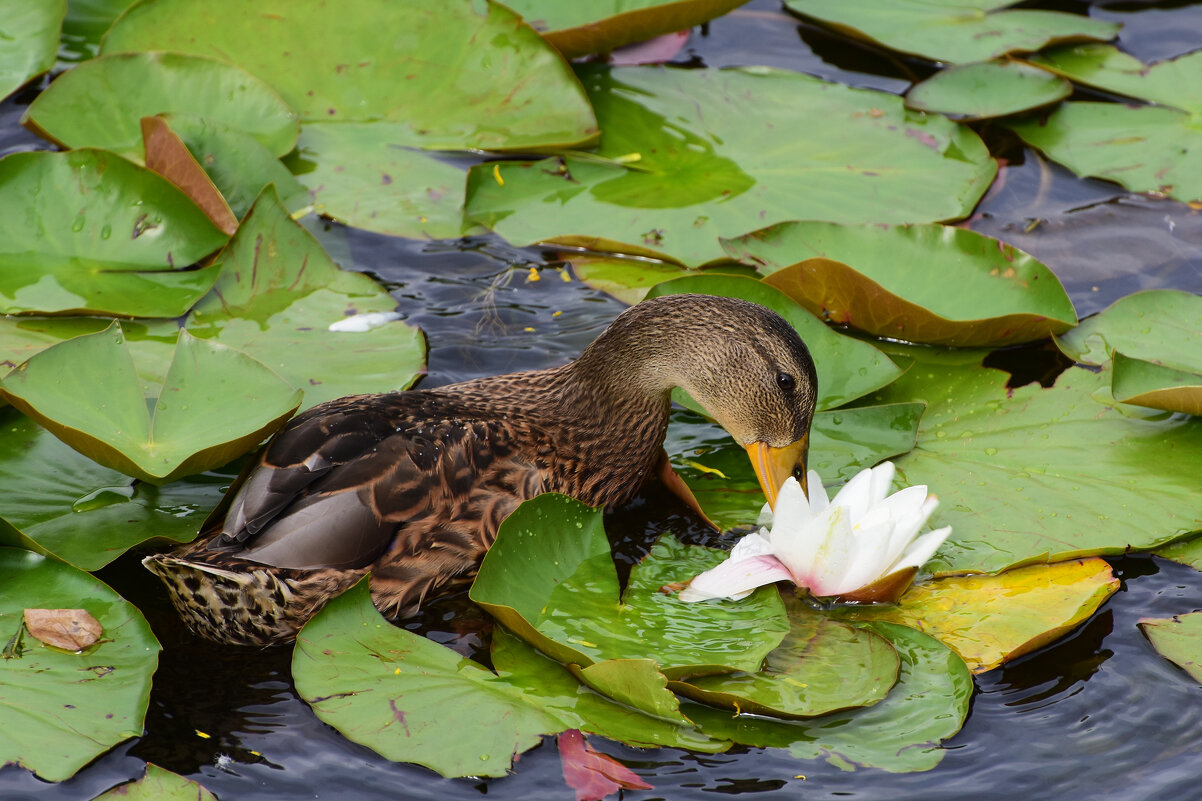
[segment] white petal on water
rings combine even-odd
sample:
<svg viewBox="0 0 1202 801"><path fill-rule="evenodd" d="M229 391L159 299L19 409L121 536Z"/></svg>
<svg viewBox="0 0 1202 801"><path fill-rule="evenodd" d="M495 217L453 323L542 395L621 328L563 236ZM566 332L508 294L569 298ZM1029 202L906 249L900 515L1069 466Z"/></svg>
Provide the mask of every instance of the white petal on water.
<svg viewBox="0 0 1202 801"><path fill-rule="evenodd" d="M328 330L334 332L353 332L360 333L365 332L402 318L402 314L396 310L389 312L376 312L356 314L337 321L328 326Z"/></svg>
<svg viewBox="0 0 1202 801"><path fill-rule="evenodd" d="M694 578L686 588L679 593L678 598L686 603L723 598L738 600L747 596L758 587L784 580L792 580L792 576L782 563L774 557L765 555L739 560L730 559Z"/></svg>

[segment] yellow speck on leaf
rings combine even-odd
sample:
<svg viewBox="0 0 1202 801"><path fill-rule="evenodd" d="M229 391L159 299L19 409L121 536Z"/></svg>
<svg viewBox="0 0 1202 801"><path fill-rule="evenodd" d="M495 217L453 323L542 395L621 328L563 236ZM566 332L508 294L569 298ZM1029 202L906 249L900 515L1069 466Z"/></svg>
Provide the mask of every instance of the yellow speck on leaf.
<svg viewBox="0 0 1202 801"><path fill-rule="evenodd" d="M399 675L401 672L401 670L398 666L394 671L394 675Z"/></svg>
<svg viewBox="0 0 1202 801"><path fill-rule="evenodd" d="M620 156L614 158L614 161L621 163L631 163L641 161L641 153L635 152L634 153L630 153Z"/></svg>
<svg viewBox="0 0 1202 801"><path fill-rule="evenodd" d="M499 168L499 164L494 166L493 174L496 181L500 186L504 186L504 180L500 172Z"/></svg>
<svg viewBox="0 0 1202 801"><path fill-rule="evenodd" d="M685 464L704 473L714 474L721 478L725 479L729 478L721 471L692 460L685 460Z"/></svg>

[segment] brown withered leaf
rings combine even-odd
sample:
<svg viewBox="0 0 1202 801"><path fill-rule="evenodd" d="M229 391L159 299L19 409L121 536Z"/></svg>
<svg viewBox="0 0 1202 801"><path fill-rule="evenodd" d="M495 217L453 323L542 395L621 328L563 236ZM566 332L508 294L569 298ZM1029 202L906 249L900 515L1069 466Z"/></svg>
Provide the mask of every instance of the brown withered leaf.
<svg viewBox="0 0 1202 801"><path fill-rule="evenodd" d="M103 631L101 624L89 613L82 609L36 609L26 608L24 612L25 625L29 634L43 643L69 651L81 651L98 641Z"/></svg>
<svg viewBox="0 0 1202 801"><path fill-rule="evenodd" d="M237 230L238 221L226 200L203 168L196 160L183 142L170 128L166 120L160 117L143 117L141 123L145 152L145 161L148 168L161 175L180 189L226 234L231 235Z"/></svg>

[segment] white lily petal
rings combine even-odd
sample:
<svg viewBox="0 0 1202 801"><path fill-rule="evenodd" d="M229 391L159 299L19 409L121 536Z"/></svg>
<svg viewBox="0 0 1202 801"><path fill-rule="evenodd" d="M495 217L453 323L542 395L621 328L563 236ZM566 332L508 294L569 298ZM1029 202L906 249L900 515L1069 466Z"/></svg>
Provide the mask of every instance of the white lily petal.
<svg viewBox="0 0 1202 801"><path fill-rule="evenodd" d="M694 578L686 588L679 593L678 598L686 603L720 598L742 599L759 587L782 580L793 580L785 565L773 556L757 556L739 561L730 559Z"/></svg>
<svg viewBox="0 0 1202 801"><path fill-rule="evenodd" d="M888 548L891 533L895 526L894 521L885 519L872 526L858 525L853 536L854 544L853 553L835 584L834 594L848 593L867 585L878 579L893 560L889 557Z"/></svg>
<svg viewBox="0 0 1202 801"><path fill-rule="evenodd" d="M811 516L816 516L826 509L830 503L826 489L819 474L813 470L807 470L808 499Z"/></svg>
<svg viewBox="0 0 1202 801"><path fill-rule="evenodd" d="M942 544L946 541L952 530L951 525L925 533L915 540L902 557L888 572L892 572L908 567L919 568L930 559Z"/></svg>
<svg viewBox="0 0 1202 801"><path fill-rule="evenodd" d="M877 507L890 513L896 524L886 550L887 555L886 566L898 560L923 527L938 504L937 500L926 496L926 488L920 485L901 490L888 498Z"/></svg>
<svg viewBox="0 0 1202 801"><path fill-rule="evenodd" d="M870 503L874 505L885 499L889 494L895 475L895 465L891 462L887 461L871 469Z"/></svg>
<svg viewBox="0 0 1202 801"><path fill-rule="evenodd" d="M758 556L771 555L772 549L765 528L759 532L746 535L735 543L729 555L729 561L740 561Z"/></svg>
<svg viewBox="0 0 1202 801"><path fill-rule="evenodd" d="M831 505L839 505L847 508L853 521L863 516L871 505L870 493L872 488L872 469L866 469L859 472L842 487L831 501Z"/></svg>
<svg viewBox="0 0 1202 801"><path fill-rule="evenodd" d="M848 512L845 507L832 504L825 513L811 523L810 537L819 543L814 558L808 567L791 563L786 559L781 559L792 572L800 585L808 587L814 595L825 596L838 593L842 578L857 554L855 540L852 535Z"/></svg>
<svg viewBox="0 0 1202 801"><path fill-rule="evenodd" d="M769 534L772 552L796 577L811 575L823 558L821 554L837 518L845 514L843 507L831 505L813 518L789 520L779 515Z"/></svg>
<svg viewBox="0 0 1202 801"><path fill-rule="evenodd" d="M756 521L756 525L762 527L771 526L774 520L774 513L770 504L766 502L763 506Z"/></svg>

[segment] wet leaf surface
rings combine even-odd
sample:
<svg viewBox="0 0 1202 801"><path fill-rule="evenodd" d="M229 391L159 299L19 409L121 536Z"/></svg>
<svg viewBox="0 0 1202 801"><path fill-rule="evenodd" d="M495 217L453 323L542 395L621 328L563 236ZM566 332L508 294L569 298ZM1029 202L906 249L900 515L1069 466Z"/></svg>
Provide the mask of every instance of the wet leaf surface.
<svg viewBox="0 0 1202 801"><path fill-rule="evenodd" d="M1156 651L1190 675L1196 681L1202 684L1202 613L1195 612L1176 616L1167 619L1147 618L1140 620L1139 627L1152 644Z"/></svg>
<svg viewBox="0 0 1202 801"><path fill-rule="evenodd" d="M846 222L912 222L953 219L967 215L992 179L996 168L974 133L943 118L908 112L895 95L834 85L802 74L766 68L687 70L646 67L611 68L583 66L578 69L605 134L596 156L478 165L469 172L466 214L518 245L548 242L662 258L693 267L725 258L717 238L737 236L778 221L809 218Z"/></svg>
<svg viewBox="0 0 1202 801"><path fill-rule="evenodd" d="M1037 339L1068 330L1076 321L1072 304L1056 276L1043 264L1022 251L970 230L938 225L883 226L879 225L846 226L817 222L789 222L723 242L730 256L756 264L768 283L780 289L820 317L878 336L925 343L962 346L1005 345Z"/></svg>
<svg viewBox="0 0 1202 801"><path fill-rule="evenodd" d="M226 238L183 193L159 176L106 151L86 149L62 153L17 153L0 160L0 207L9 211L0 216L0 312L73 312L155 317L178 317L210 289L217 275L213 269L182 270L220 247Z"/></svg>
<svg viewBox="0 0 1202 801"><path fill-rule="evenodd" d="M279 92L305 122L392 122L406 130L405 145L418 148L509 149L585 143L597 136L594 118L565 61L511 12L499 4L440 3L432 5L411 0L364 0L351 15L341 5L312 0L271 0L259 3L244 24L229 25L230 18L246 18L247 10L241 0L215 0L199 5L186 0L157 0L139 4L107 33L103 52L170 50L228 60L253 74ZM323 43L315 52L312 42Z"/></svg>
<svg viewBox="0 0 1202 801"><path fill-rule="evenodd" d="M675 264L645 259L595 256L580 256L571 259L573 272L583 282L612 296L625 303L632 305L644 299L653 286L662 282L692 274L692 271ZM724 275L739 274L740 269L745 277L758 277L753 269L721 264L712 271Z"/></svg>
<svg viewBox="0 0 1202 801"><path fill-rule="evenodd" d="M883 700L897 681L900 662L897 653L888 640L866 629L857 628L819 614L787 594L785 600L790 619L790 630L781 644L768 655L761 671L701 677L670 683L670 687L682 695L707 704L737 711L789 718L815 717L852 708L870 706Z"/></svg>
<svg viewBox="0 0 1202 801"><path fill-rule="evenodd" d="M765 501L762 491L743 448L735 443L716 423L705 422L683 413L677 413L665 444L674 468L694 493L709 518L722 529L754 524ZM914 446L920 420L925 406L921 403L897 404L835 410L816 414L812 425L809 464L829 484L847 480L860 470L909 451Z"/></svg>
<svg viewBox="0 0 1202 801"><path fill-rule="evenodd" d="M940 351L910 350L919 361L898 381L873 396L875 401L928 400L915 449L897 460L899 480L906 484L927 483L942 501L932 524L954 526L952 535L927 567L936 572L994 572L1019 565L1152 548L1200 528L1202 518L1192 500L1196 490L1191 477L1202 468L1202 424L1187 418L1157 419L1109 400L1110 372L1070 368L1050 387L1029 386L1005 390L1006 374L965 364L942 363Z"/></svg>
<svg viewBox="0 0 1202 801"><path fill-rule="evenodd" d="M798 332L814 360L818 375L818 409L824 409L847 403L895 380L902 372L888 357L867 342L839 334L778 289L752 278L706 274L687 276L659 283L651 288L646 297L651 298L674 294L693 293L739 298L763 305L776 311Z"/></svg>
<svg viewBox="0 0 1202 801"><path fill-rule="evenodd" d="M119 742L142 733L151 681L160 648L141 613L100 581L60 562L19 549L0 548L0 630L6 640L20 631L25 608L86 607L102 625L105 637L83 656L47 646L27 638L15 645L0 662L0 707L6 724L0 732L0 764L18 763L48 781L62 781Z"/></svg>
<svg viewBox="0 0 1202 801"><path fill-rule="evenodd" d="M329 329L353 315L394 312L397 302L367 275L340 270L311 235L291 219L272 188L265 191L218 260L220 275L211 293L197 304L185 327L196 336L245 351L305 391L302 408L349 394L398 390L408 387L424 367L425 343L421 331L389 316L361 331Z"/></svg>
<svg viewBox="0 0 1202 801"><path fill-rule="evenodd" d="M38 133L68 148L93 147L110 150L131 159L141 159L143 152L139 122L143 117L166 113L190 113L249 132L278 157L294 148L300 130L296 114L269 85L228 61L169 52L148 53L117 53L89 60L62 74L30 105L23 122Z"/></svg>
<svg viewBox="0 0 1202 801"><path fill-rule="evenodd" d="M506 519L473 584L470 597L517 634L560 662L586 667L606 659L654 660L667 678L676 678L735 670L756 670L767 653L778 645L789 629L776 590L765 587L737 604L686 604L659 590L666 584L684 581L722 560L724 552L679 544L668 535L632 570L626 590L619 601L619 583L599 512L561 495L543 495L526 502Z"/></svg>
<svg viewBox="0 0 1202 801"><path fill-rule="evenodd" d="M172 361L158 396L150 405L119 324L114 323L109 329L62 342L39 353L0 381L0 395L86 456L136 478L157 483L221 466L256 446L297 410L302 394L262 364L239 351L198 339L181 330ZM89 397L91 404L79 404L80 397Z"/></svg>
<svg viewBox="0 0 1202 801"><path fill-rule="evenodd" d="M391 625L374 609L365 581L330 603L299 633L292 671L298 691L322 719L348 737L393 760L422 764L446 776L498 776L507 773L515 756L541 742L542 736L576 728L620 738L639 745L672 744L704 750L723 750L728 744L631 710L586 690L561 666L501 631L494 636L493 659L497 674L433 641Z"/></svg>
<svg viewBox="0 0 1202 801"><path fill-rule="evenodd" d="M885 621L905 625L935 637L957 653L974 673L986 672L1057 640L1089 618L1120 586L1104 559L1094 558L1019 568L991 576L969 576L934 579L913 585L896 605L849 607L835 611L838 618L856 621Z"/></svg>
<svg viewBox="0 0 1202 801"><path fill-rule="evenodd" d="M1195 52L1151 64L1146 64L1111 45L1088 44L1055 48L1033 56L1028 60L1077 83L1197 114L1202 113L1202 52Z"/></svg>
<svg viewBox="0 0 1202 801"><path fill-rule="evenodd" d="M85 570L97 570L134 546L153 537L181 543L193 539L204 516L220 500L222 488L233 480L233 474L195 476L160 487L134 480L121 473L102 466L75 451L28 418L10 408L0 410L0 480L7 492L0 522L0 543L48 553Z"/></svg>
<svg viewBox="0 0 1202 801"><path fill-rule="evenodd" d="M938 744L958 732L967 715L973 690L971 675L961 659L939 641L907 627L880 622L869 626L892 644L901 660L898 682L885 700L871 707L833 714L811 721L784 722L748 715L731 716L729 712L687 703L682 709L708 731L751 746L788 748L794 757L801 760L823 760L846 770L867 766L894 772L928 771L938 765L945 753Z"/></svg>
<svg viewBox="0 0 1202 801"><path fill-rule="evenodd" d="M1087 39L1107 40L1114 37L1120 28L1116 24L1065 13L1029 9L1007 10L1016 0L969 0L965 2L925 2L921 0L865 0L852 4L831 0L785 0L785 8L889 49L921 56L930 60L957 63L984 61L1007 53L1033 51L1056 42Z"/></svg>
<svg viewBox="0 0 1202 801"><path fill-rule="evenodd" d="M906 106L917 110L943 113L955 119L979 120L1000 117L1045 106L1068 97L1072 91L1072 85L1066 80L1041 69L1017 62L1003 60L971 63L946 68L912 87L906 94Z"/></svg>
<svg viewBox="0 0 1202 801"><path fill-rule="evenodd" d="M5 98L34 77L52 68L56 62L60 33L67 7L67 0L44 0L34 3L23 0L0 0L0 40L5 41L0 51L0 99Z"/></svg>
<svg viewBox="0 0 1202 801"><path fill-rule="evenodd" d="M1087 102L1066 102L1045 120L1029 120L1004 123L1028 144L1044 152L1048 157L1078 174L1113 181L1132 191L1161 193L1183 202L1202 201L1202 135L1194 115L1172 108L1153 106L1130 106L1113 103Z"/></svg>
<svg viewBox="0 0 1202 801"><path fill-rule="evenodd" d="M216 797L200 784L152 764L147 763L144 777L132 782L120 785L96 797L93 801L217 801Z"/></svg>
<svg viewBox="0 0 1202 801"><path fill-rule="evenodd" d="M564 3L557 0L514 0L506 4L519 14L567 58L606 52L627 44L644 41L660 35L687 29L728 12L747 0L577 0L571 3Z"/></svg>
<svg viewBox="0 0 1202 801"><path fill-rule="evenodd" d="M1115 400L1125 403L1193 415L1202 415L1202 374L1172 369L1153 362L1129 358L1117 351L1114 355L1112 385L1111 389Z"/></svg>

